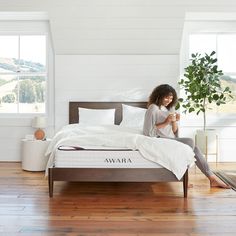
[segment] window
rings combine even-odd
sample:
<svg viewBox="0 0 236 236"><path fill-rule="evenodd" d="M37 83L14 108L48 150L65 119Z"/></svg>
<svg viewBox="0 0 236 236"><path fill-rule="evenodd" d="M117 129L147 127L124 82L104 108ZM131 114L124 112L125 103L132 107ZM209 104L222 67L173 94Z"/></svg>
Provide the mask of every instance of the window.
<svg viewBox="0 0 236 236"><path fill-rule="evenodd" d="M221 81L224 86L228 86L231 88L234 97L233 100L222 106L211 105L209 112L226 113L236 113L236 62L235 58L236 52L236 33L206 33L204 34L191 34L189 37L189 58L192 53L196 53L196 52L200 53L204 56L204 53L209 53L208 54L214 50L216 53L218 61L218 67L222 70L224 74L221 78Z"/></svg>
<svg viewBox="0 0 236 236"><path fill-rule="evenodd" d="M45 113L46 109L47 72L47 42L47 38L46 34L40 35L27 35L0 35L0 113L14 113L18 114L23 113Z"/></svg>

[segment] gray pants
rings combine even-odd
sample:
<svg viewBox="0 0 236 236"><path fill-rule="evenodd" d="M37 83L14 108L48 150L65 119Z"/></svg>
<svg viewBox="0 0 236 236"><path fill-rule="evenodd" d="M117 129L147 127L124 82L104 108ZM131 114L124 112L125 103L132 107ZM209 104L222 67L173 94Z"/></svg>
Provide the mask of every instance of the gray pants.
<svg viewBox="0 0 236 236"><path fill-rule="evenodd" d="M196 164L198 168L202 171L202 173L208 177L214 174L213 173L212 171L211 171L209 166L206 160L198 147L195 146L193 140L190 138L174 138L174 139L187 145L191 147L193 150L195 154Z"/></svg>

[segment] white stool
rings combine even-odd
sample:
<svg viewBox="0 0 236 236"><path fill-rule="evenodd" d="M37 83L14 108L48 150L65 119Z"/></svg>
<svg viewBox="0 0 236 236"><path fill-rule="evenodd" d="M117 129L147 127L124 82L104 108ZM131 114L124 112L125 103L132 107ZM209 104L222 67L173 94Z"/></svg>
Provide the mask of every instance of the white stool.
<svg viewBox="0 0 236 236"><path fill-rule="evenodd" d="M44 155L51 140L44 140L46 141L38 140L29 140L23 139L22 142L22 151L21 155L22 159L22 169L30 171L43 171L45 170L48 159L45 155Z"/></svg>

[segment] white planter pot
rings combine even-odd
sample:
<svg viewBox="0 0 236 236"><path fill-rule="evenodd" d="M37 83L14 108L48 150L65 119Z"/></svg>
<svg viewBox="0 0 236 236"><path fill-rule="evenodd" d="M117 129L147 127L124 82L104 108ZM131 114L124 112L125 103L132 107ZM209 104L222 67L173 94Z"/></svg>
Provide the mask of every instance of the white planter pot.
<svg viewBox="0 0 236 236"><path fill-rule="evenodd" d="M196 139L196 146L198 146L202 153L206 155L211 154L216 154L217 156L218 150L218 137L217 133L215 129L206 129L205 131L203 130L197 130Z"/></svg>

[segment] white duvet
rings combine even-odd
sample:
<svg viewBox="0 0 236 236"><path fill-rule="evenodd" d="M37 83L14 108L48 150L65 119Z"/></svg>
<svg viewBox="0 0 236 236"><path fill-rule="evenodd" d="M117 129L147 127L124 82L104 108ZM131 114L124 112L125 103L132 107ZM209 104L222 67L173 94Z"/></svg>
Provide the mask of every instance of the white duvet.
<svg viewBox="0 0 236 236"><path fill-rule="evenodd" d="M109 147L116 148L125 148L134 150L138 149L142 156L148 160L154 161L174 173L177 179L181 179L186 170L195 160L193 150L189 146L174 140L161 138L149 137L142 135L140 131L115 125L104 126L88 126L76 124L72 124L64 127L55 135L50 144L45 155L49 155L49 160L47 165L47 169L53 164L54 160L55 152L59 146L63 145L68 146L90 147L103 148Z"/></svg>

